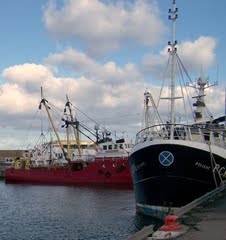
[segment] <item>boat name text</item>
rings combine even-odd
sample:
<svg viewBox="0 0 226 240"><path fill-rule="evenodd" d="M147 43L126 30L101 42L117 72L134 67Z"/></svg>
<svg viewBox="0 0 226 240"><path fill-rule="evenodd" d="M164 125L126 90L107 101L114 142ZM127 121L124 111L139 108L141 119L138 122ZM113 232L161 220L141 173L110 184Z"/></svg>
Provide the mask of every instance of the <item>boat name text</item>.
<svg viewBox="0 0 226 240"><path fill-rule="evenodd" d="M134 164L131 166L131 170L132 174L140 169L144 166L145 166L145 162L143 162L141 163L136 166Z"/></svg>
<svg viewBox="0 0 226 240"><path fill-rule="evenodd" d="M210 170L210 166L208 166L202 163L198 162L196 162L195 165L196 166L200 167L207 170Z"/></svg>
<svg viewBox="0 0 226 240"><path fill-rule="evenodd" d="M215 168L214 166L213 172L217 171L221 177L222 177L226 178L226 169L225 167L221 167L219 164L215 164ZM202 163L198 162L196 162L195 165L196 166L200 167L207 170L210 170L210 166L208 166Z"/></svg>
<svg viewBox="0 0 226 240"><path fill-rule="evenodd" d="M219 164L215 164L215 166L213 170L213 172L217 171L219 174L221 176L225 178L226 178L226 171L225 167L221 167Z"/></svg>

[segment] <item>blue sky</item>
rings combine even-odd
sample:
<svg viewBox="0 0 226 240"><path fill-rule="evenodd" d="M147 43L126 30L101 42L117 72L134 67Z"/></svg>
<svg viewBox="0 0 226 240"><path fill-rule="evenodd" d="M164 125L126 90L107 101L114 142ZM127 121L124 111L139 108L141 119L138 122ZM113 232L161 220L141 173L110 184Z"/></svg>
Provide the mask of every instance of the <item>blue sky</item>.
<svg viewBox="0 0 226 240"><path fill-rule="evenodd" d="M47 1L31 1L27 0L17 1L10 0L8 1L3 1L2 4L0 20L0 25L2 33L1 40L1 52L3 57L4 55L4 60L1 61L1 70L9 66L26 62L38 62L42 61L43 56L51 49L51 40L48 35L44 27L42 19L42 7Z"/></svg>
<svg viewBox="0 0 226 240"><path fill-rule="evenodd" d="M46 98L59 106L64 105L66 93L70 96L72 102L96 120L100 116L107 119L101 123L116 131L128 131L133 130L132 139L139 128L142 117L143 92L147 88L152 89L152 94L156 98L159 91L159 79L166 54L162 53L171 37L171 25L168 19L168 10L172 4L171 0L133 0L128 1L112 0L67 0L55 1L39 0L35 1L25 0L16 1L12 0L1 1L0 15L1 41L0 48L1 55L0 66L1 75L0 82L0 105L1 117L0 132L1 136L0 149L15 149L19 144L19 139L27 129L29 120L31 121L40 100L40 87L43 86ZM224 0L213 1L207 0L177 0L177 6L179 10L179 17L177 23L178 54L179 54L194 78L199 76L201 67L204 69L204 73L213 83L218 77L219 85L214 89L209 90L208 106L216 117L224 113L224 93L226 85L226 46L226 29L224 25L226 4ZM117 117L123 115L128 115L127 120ZM137 115L130 120L129 115Z"/></svg>
<svg viewBox="0 0 226 240"><path fill-rule="evenodd" d="M2 30L1 45L1 52L4 57L4 61L1 61L1 70L5 67L26 62L36 62L40 63L49 53L58 51L58 40L49 34L45 26L43 19L43 11L48 3L48 1L44 0L33 1L25 0L17 1L9 0L2 2L0 21L0 26ZM208 36L208 35L216 37L219 41L218 46L216 49L217 59L222 62L221 56L223 56L226 51L223 45L226 40L226 31L224 27L224 18L226 3L222 0L216 2L208 0L200 0L198 1L192 0L188 2L184 0L178 0L177 5L179 9L179 19L177 23L177 37L179 41L186 39L193 40L202 35ZM160 16L165 25L169 25L167 18L168 14L167 9L171 7L171 0L158 0L157 3L161 12ZM123 56L124 62L128 61L127 56ZM60 7L63 1L56 1ZM160 46L166 43L167 39L165 41L161 41ZM67 46L67 43L62 41L60 44ZM109 1L101 1L104 2L111 2Z"/></svg>

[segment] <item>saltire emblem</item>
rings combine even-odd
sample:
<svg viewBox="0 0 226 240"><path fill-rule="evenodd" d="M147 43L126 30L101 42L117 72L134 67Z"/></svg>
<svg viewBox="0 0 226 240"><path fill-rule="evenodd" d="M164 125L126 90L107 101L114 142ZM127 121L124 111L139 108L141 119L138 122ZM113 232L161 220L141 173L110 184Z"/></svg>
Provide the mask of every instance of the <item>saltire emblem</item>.
<svg viewBox="0 0 226 240"><path fill-rule="evenodd" d="M174 161L174 157L172 153L168 151L164 151L160 153L159 156L159 162L164 166L170 166Z"/></svg>

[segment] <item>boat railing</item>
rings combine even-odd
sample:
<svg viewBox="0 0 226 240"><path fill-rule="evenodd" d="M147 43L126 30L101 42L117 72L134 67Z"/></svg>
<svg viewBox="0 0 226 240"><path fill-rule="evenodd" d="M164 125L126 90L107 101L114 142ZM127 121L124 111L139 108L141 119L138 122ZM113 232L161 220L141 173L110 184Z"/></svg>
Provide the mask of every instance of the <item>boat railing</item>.
<svg viewBox="0 0 226 240"><path fill-rule="evenodd" d="M102 161L100 162L105 161L110 161L108 160L116 161L116 162L120 160L128 160L128 156L124 155L126 156L114 156L110 157L106 156L99 156L95 158L96 163L98 161Z"/></svg>
<svg viewBox="0 0 226 240"><path fill-rule="evenodd" d="M156 140L179 140L196 142L203 143L209 143L221 147L226 148L226 131L224 127L211 125L210 126L202 124L189 125L179 124L158 124L146 128L137 133L136 137L135 144L140 144L138 143Z"/></svg>

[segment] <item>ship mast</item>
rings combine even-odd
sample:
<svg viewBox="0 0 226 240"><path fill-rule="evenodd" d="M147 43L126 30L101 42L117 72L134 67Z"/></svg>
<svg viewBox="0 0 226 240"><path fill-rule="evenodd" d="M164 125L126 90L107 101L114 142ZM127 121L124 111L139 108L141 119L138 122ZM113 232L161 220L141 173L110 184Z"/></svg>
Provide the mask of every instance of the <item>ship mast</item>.
<svg viewBox="0 0 226 240"><path fill-rule="evenodd" d="M48 101L43 97L43 93L42 88L41 86L41 101L39 107L40 110L41 108L41 104L43 104L47 113L49 119L53 129L56 136L61 149L66 160L70 163L70 159L68 159L67 154L65 151L62 143L58 133L57 130L57 129L54 123L49 110L51 108L47 105Z"/></svg>
<svg viewBox="0 0 226 240"><path fill-rule="evenodd" d="M70 133L69 126L67 126L66 129L67 143L67 155L70 160L71 158L71 148Z"/></svg>
<svg viewBox="0 0 226 240"><path fill-rule="evenodd" d="M73 127L74 135L76 140L78 151L79 157L81 157L81 150L80 141L80 137L78 129L78 122L76 118L75 121L72 113L71 104L69 100L67 95L66 94L67 101L65 105L68 109L69 110L70 120L71 123L75 123L75 126L77 127ZM65 107L65 109L64 111L66 112L66 109Z"/></svg>
<svg viewBox="0 0 226 240"><path fill-rule="evenodd" d="M168 19L172 21L172 39L171 43L169 40L168 44L170 47L168 50L172 60L171 65L171 79L170 86L171 90L170 103L170 114L169 119L170 117L170 123L172 124L171 129L171 133L170 135L172 139L173 137L174 128L175 118L175 98L176 100L175 93L175 59L177 48L175 47L177 43L176 39L175 41L176 29L176 20L178 17L178 13L177 15L178 9L177 7L176 9L176 0L173 0L173 5L172 9L169 9L169 15Z"/></svg>
<svg viewBox="0 0 226 240"><path fill-rule="evenodd" d="M148 111L149 113L149 107L150 93L146 91L144 94L144 100L145 112L144 127L144 128L148 128L149 126L149 116Z"/></svg>

